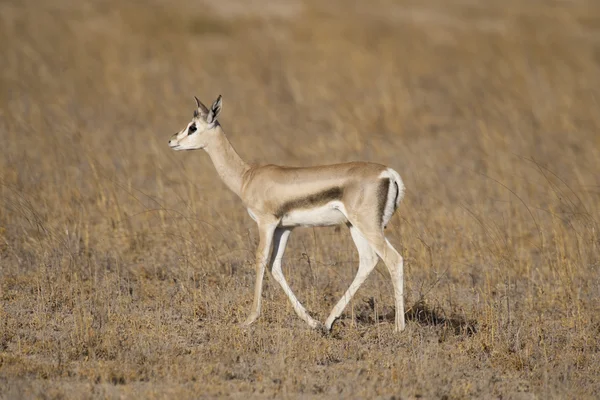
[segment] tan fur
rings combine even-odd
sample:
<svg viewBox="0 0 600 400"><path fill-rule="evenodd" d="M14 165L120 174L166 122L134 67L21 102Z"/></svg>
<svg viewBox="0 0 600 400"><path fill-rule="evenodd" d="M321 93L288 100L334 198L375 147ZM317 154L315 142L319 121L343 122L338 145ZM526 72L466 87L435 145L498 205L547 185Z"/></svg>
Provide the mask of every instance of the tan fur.
<svg viewBox="0 0 600 400"><path fill-rule="evenodd" d="M322 166L298 168L269 165L250 168L244 176L241 197L247 207L256 213L278 216L280 209L287 209L286 204L295 204L302 209L302 199L308 199L330 192L339 192L339 198L332 198L328 200L340 200L344 205L348 213L353 214L363 213L366 206L368 213L376 212L376 206L381 203L377 200L378 195L379 175L387 168L381 165L362 162L347 163ZM312 201L306 201L307 206Z"/></svg>
<svg viewBox="0 0 600 400"><path fill-rule="evenodd" d="M303 210L302 218L313 218L316 226L328 223L348 223L352 230L352 236L361 257L358 274L348 290L333 309L325 324L325 329L329 330L358 288L374 267L378 256L384 261L391 274L396 300L396 331L404 330L403 285L402 258L386 239L382 229L391 217L402 197L404 188L399 176L396 172L383 165L365 162L355 162L309 167L288 167L273 165L251 166L245 163L230 144L216 119L221 109L222 100L220 96L209 109L196 99L198 107L192 120L185 129L172 136L169 145L176 150L204 149L209 155L220 177L229 188L239 196L259 227L259 244L256 254L256 272L257 276L252 311L244 324L252 324L260 315L263 276L266 266L270 266L274 277L280 284L290 299L298 315L313 328L323 325L311 318L290 289L281 272L281 260L289 234L295 223L293 217L286 218L293 225L281 223L289 214ZM389 214L384 218L386 206Z"/></svg>

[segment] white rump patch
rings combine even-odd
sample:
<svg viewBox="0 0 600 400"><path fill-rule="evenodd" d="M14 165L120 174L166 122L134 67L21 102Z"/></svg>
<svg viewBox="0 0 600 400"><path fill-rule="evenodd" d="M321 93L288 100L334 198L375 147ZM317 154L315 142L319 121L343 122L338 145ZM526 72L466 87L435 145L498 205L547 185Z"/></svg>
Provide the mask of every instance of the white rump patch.
<svg viewBox="0 0 600 400"><path fill-rule="evenodd" d="M382 171L378 177L379 178L381 179L386 178L391 178L390 169L391 168L385 169L387 170Z"/></svg>
<svg viewBox="0 0 600 400"><path fill-rule="evenodd" d="M389 222L404 196L405 188L399 174L395 170L388 168L379 175L379 178L386 178L390 179L390 184L388 188L388 194L382 220L382 225L386 226Z"/></svg>

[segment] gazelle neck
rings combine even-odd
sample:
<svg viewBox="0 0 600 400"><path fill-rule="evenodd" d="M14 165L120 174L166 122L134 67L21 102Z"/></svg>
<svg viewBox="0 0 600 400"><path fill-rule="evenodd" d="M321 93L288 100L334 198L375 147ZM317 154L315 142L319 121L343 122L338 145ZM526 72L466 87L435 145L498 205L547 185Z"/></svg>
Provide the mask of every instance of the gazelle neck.
<svg viewBox="0 0 600 400"><path fill-rule="evenodd" d="M241 192L243 180L243 176L250 168L247 163L242 160L229 141L220 126L215 126L216 135L204 149L209 155L214 165L217 172L224 183L236 194L241 197Z"/></svg>

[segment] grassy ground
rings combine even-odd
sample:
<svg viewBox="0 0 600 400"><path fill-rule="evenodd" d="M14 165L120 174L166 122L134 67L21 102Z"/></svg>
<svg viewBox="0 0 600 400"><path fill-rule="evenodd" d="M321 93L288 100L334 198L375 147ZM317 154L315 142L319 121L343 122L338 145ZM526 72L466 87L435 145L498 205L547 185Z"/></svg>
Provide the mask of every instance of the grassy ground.
<svg viewBox="0 0 600 400"><path fill-rule="evenodd" d="M200 2L188 0L135 2L3 0L0 11L0 398L29 398L352 397L389 398L597 398L600 394L600 103L600 6L594 1L355 1ZM380 265L359 292L329 337L310 330L296 317L280 288L267 276L262 317L248 330L238 326L250 309L254 276L252 261L258 232L238 199L220 181L203 152L174 153L166 140L192 118L193 94L208 102L223 94L222 125L240 154L250 162L312 165L362 159L387 164L401 173L407 187L407 196L386 232L405 258L408 329L400 335L392 333L393 296L386 270ZM291 239L283 271L307 308L322 322L354 276L358 261L347 228L297 229Z"/></svg>

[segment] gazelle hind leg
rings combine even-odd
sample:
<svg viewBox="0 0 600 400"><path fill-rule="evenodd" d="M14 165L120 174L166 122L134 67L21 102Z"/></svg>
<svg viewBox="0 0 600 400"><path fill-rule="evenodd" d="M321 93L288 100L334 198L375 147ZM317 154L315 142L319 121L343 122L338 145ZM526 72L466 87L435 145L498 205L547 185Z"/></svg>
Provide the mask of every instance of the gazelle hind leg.
<svg viewBox="0 0 600 400"><path fill-rule="evenodd" d="M357 226L376 253L384 262L390 274L394 291L395 305L395 331L399 332L405 330L404 302L403 293L404 295L403 272L403 258L388 241L383 232L383 227L372 224L357 221Z"/></svg>
<svg viewBox="0 0 600 400"><path fill-rule="evenodd" d="M353 281L349 287L332 310L325 323L325 328L330 331L335 321L342 313L356 292L372 271L378 262L378 256L363 235L355 226L350 226L350 232L359 254L359 265L357 273Z"/></svg>
<svg viewBox="0 0 600 400"><path fill-rule="evenodd" d="M384 259L392 280L394 290L395 304L395 331L398 332L405 330L404 292L403 258L389 242L385 237L387 255Z"/></svg>
<svg viewBox="0 0 600 400"><path fill-rule="evenodd" d="M273 277L280 285L289 299L297 315L303 320L312 328L317 328L320 324L311 317L296 297L286 281L282 271L282 261L287 243L291 230L289 229L278 228L275 232L274 237L274 241L273 254L271 260L271 271Z"/></svg>

